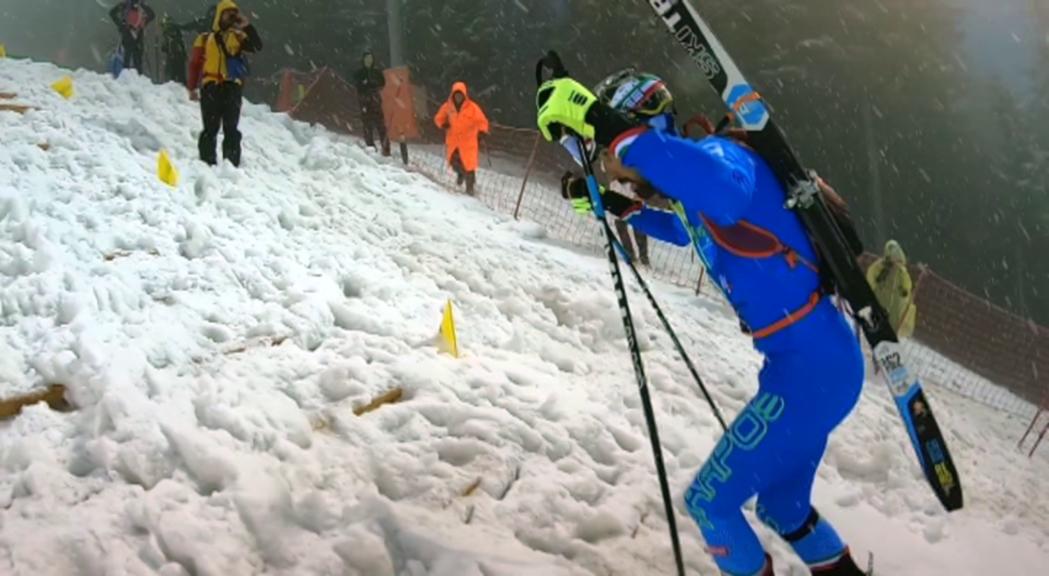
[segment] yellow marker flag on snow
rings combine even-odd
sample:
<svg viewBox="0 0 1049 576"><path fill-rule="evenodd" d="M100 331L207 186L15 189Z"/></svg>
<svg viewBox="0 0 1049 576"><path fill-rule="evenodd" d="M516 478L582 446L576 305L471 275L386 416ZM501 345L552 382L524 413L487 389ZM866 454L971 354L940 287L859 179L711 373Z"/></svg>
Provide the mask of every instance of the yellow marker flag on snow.
<svg viewBox="0 0 1049 576"><path fill-rule="evenodd" d="M452 301L449 299L445 308L439 332L440 338L443 344L442 349L456 358L460 358L456 329L455 325Z"/></svg>
<svg viewBox="0 0 1049 576"><path fill-rule="evenodd" d="M66 76L56 82L50 87L67 100L73 97L74 91L73 78Z"/></svg>
<svg viewBox="0 0 1049 576"><path fill-rule="evenodd" d="M0 59L5 58L6 58L6 49L4 44L0 43Z"/></svg>
<svg viewBox="0 0 1049 576"><path fill-rule="evenodd" d="M172 187L176 187L178 183L179 173L172 163L166 150L161 150L158 157L158 162L157 175L160 180Z"/></svg>

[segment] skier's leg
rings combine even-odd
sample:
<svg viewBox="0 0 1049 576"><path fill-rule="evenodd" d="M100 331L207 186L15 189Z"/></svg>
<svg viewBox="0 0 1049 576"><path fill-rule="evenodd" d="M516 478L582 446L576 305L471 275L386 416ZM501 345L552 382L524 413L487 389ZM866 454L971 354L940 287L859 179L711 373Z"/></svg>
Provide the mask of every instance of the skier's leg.
<svg viewBox="0 0 1049 576"><path fill-rule="evenodd" d="M451 166L457 175L457 186L461 186L465 180L465 170L462 163L460 154L458 150L455 150L451 157Z"/></svg>
<svg viewBox="0 0 1049 576"><path fill-rule="evenodd" d="M374 134L373 136L374 129L372 117L370 113L366 110L362 110L361 118L362 124L363 135L366 147L370 148L374 147Z"/></svg>
<svg viewBox="0 0 1049 576"><path fill-rule="evenodd" d="M222 116L221 87L216 84L207 84L200 89L200 101L203 125L203 129L198 140L198 149L201 160L210 165L215 165L217 161L216 149L218 132L221 126Z"/></svg>
<svg viewBox="0 0 1049 576"><path fill-rule="evenodd" d="M241 134L239 130L239 122L241 114L242 100L242 89L240 85L233 82L223 83L223 109L222 114L223 136L223 157L236 167L241 165Z"/></svg>
<svg viewBox="0 0 1049 576"><path fill-rule="evenodd" d="M476 175L476 171L466 172L465 178L466 186L466 193L471 196L475 195Z"/></svg>
<svg viewBox="0 0 1049 576"><path fill-rule="evenodd" d="M809 510L808 516L794 529L787 531L782 531L779 523L769 516L769 512L762 507L769 504L762 504L760 496L758 511L763 521L779 533L781 537L791 545L795 552L809 567L812 573L821 576L866 576L852 558L848 548L834 529L811 505L807 506Z"/></svg>
<svg viewBox="0 0 1049 576"><path fill-rule="evenodd" d="M629 225L625 222L617 218L614 220L614 224L619 240L631 262L636 262L636 256L633 242L631 236L631 231Z"/></svg>
<svg viewBox="0 0 1049 576"><path fill-rule="evenodd" d="M719 568L726 574L736 576L751 576L759 574L766 569L766 554L757 536L742 513L742 506L752 496L779 479L778 468L783 459L793 460L790 432L794 418L790 414L798 408L788 405L782 396L762 390L739 415L719 442L685 494L688 510L698 525ZM768 363L762 379L768 370Z"/></svg>
<svg viewBox="0 0 1049 576"><path fill-rule="evenodd" d="M814 479L826 445L826 440L813 446L808 456L802 456L798 467L790 478L767 487L758 494L757 509L759 518L792 546L799 557L811 567L823 566L834 563L846 553L846 546L829 522L818 514L811 504L811 496Z"/></svg>
<svg viewBox="0 0 1049 576"><path fill-rule="evenodd" d="M135 41L133 37L129 35L124 35L122 38L122 44L124 55L124 69L126 70L134 68L135 48Z"/></svg>
<svg viewBox="0 0 1049 576"><path fill-rule="evenodd" d="M144 38L140 37L132 42L131 52L134 62L134 68L141 76L144 72Z"/></svg>
<svg viewBox="0 0 1049 576"><path fill-rule="evenodd" d="M639 230L635 229L633 231L639 254L640 263L644 266L649 266L650 264L648 245L648 237Z"/></svg>
<svg viewBox="0 0 1049 576"><path fill-rule="evenodd" d="M381 145L382 153L385 156L390 156L391 153L390 148L390 143L388 137L387 129L385 125L385 119L381 113L376 115L374 122L379 136L379 141Z"/></svg>
<svg viewBox="0 0 1049 576"><path fill-rule="evenodd" d="M794 482L793 495L765 506L772 514L800 525L807 516L812 480L830 433L854 405L862 385L862 359L848 326L840 319L832 306L826 305L813 312L810 318L792 328L791 342L806 343L799 348L787 347L784 352L768 355L759 377L759 392L730 426L686 493L687 504L721 570L730 575L758 574L765 562L765 554L757 537L742 515L741 506L753 495L771 493L772 487Z"/></svg>
<svg viewBox="0 0 1049 576"><path fill-rule="evenodd" d="M842 539L828 521L820 516L810 503L814 480L825 451L829 435L844 419L857 401L862 385L863 361L846 324L836 321L826 330L812 332L807 339L819 354L792 354L778 360L776 370L779 374L769 380L768 387L783 394L789 403L798 407L790 433L794 438L795 449L790 458L779 463L784 473L779 481L770 483L758 493L757 509L759 518L787 541L814 573L829 576L859 576L864 573L854 564ZM821 370L811 369L817 362L821 362ZM782 385L792 379L794 384L788 388Z"/></svg>

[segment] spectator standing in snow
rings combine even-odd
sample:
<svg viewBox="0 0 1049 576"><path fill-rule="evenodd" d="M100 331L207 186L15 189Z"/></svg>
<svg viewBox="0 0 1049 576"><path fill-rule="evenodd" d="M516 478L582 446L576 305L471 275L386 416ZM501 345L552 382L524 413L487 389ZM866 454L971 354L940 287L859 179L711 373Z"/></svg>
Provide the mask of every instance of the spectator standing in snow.
<svg viewBox="0 0 1049 576"><path fill-rule="evenodd" d="M188 58L183 35L183 27L174 22L167 14L161 20L162 42L162 51L165 56L166 81L174 81L186 86L187 82L187 62Z"/></svg>
<svg viewBox="0 0 1049 576"><path fill-rule="evenodd" d="M365 142L368 147L373 147L375 143L374 134L378 134L383 156L390 156L390 144L388 139L382 103L382 89L386 86L383 72L375 67L374 54L370 51L366 51L362 58L362 67L356 71L353 78L358 97Z"/></svg>
<svg viewBox="0 0 1049 576"><path fill-rule="evenodd" d="M144 71L144 49L145 31L148 26L155 18L155 11L141 0L126 0L119 3L111 9L109 15L120 31L121 37L121 44L124 55L124 69L134 68L140 75Z"/></svg>
<svg viewBox="0 0 1049 576"><path fill-rule="evenodd" d="M489 121L480 106L469 97L465 82L456 82L453 86L449 98L441 107L435 117L437 127L446 131L446 159L457 175L457 185L466 184L466 192L472 196L475 192L476 176L479 160L480 139L489 133Z"/></svg>
<svg viewBox="0 0 1049 576"><path fill-rule="evenodd" d="M867 279L874 291L879 302L887 312L891 325L900 338L908 338L913 334L916 320L916 310L912 280L908 272L906 255L897 241L889 240L884 247L884 255L876 260L867 270Z"/></svg>
<svg viewBox="0 0 1049 576"><path fill-rule="evenodd" d="M217 7L212 25L212 32L199 35L194 44L188 88L192 99L199 99L201 105L203 128L198 145L201 160L211 165L217 164L216 148L219 129L223 131L223 157L235 166L241 166L241 136L239 125L242 104L243 82L249 73L245 54L258 52L262 47L262 41L258 33L241 12L234 0L222 0Z"/></svg>

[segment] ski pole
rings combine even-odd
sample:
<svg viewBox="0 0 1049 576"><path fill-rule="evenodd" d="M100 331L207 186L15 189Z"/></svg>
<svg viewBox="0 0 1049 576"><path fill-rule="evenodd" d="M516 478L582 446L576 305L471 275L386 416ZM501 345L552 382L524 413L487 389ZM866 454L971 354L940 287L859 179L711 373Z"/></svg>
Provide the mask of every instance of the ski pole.
<svg viewBox="0 0 1049 576"><path fill-rule="evenodd" d="M636 280L643 291L671 339L712 410L723 430L727 432L728 427L725 420L699 374L694 364L686 352L684 347L645 281L619 240L613 239L614 244L619 253L621 259L625 261L632 272Z"/></svg>
<svg viewBox="0 0 1049 576"><path fill-rule="evenodd" d="M578 147L586 179L593 204L595 216L602 225L606 236L605 248L627 339L630 350L652 448L671 538L672 545L678 576L685 576L683 559L662 451L642 358L621 272L614 248L614 236L606 218L596 178L582 139L577 135L571 135ZM549 68L555 77L564 77L568 75L556 52L551 51L545 58L540 60L536 72L537 84L542 85L545 69Z"/></svg>

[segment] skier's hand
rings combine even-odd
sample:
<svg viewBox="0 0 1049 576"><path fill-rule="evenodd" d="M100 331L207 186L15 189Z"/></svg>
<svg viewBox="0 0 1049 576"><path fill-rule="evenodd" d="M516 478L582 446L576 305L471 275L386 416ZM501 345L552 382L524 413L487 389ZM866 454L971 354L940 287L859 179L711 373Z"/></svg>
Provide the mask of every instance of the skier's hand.
<svg viewBox="0 0 1049 576"><path fill-rule="evenodd" d="M602 147L608 147L624 132L639 127L639 123L601 102L586 88L571 78L563 78L548 81L541 86L537 94L538 124L543 135L549 142L566 136L565 130L586 140L592 140Z"/></svg>
<svg viewBox="0 0 1049 576"><path fill-rule="evenodd" d="M195 102L199 101L199 92L196 90L189 90L189 98L190 100Z"/></svg>
<svg viewBox="0 0 1049 576"><path fill-rule="evenodd" d="M537 94L537 114L538 126L546 141L562 138L566 129L585 139L593 139L595 135L595 127L587 122L587 115L593 105L597 102L597 98L583 85L571 78L561 78L547 81L539 87Z"/></svg>
<svg viewBox="0 0 1049 576"><path fill-rule="evenodd" d="M561 192L564 199L569 200L574 211L579 214L590 214L593 210L593 206L586 181L582 178L576 176L570 172L565 172L561 180Z"/></svg>

